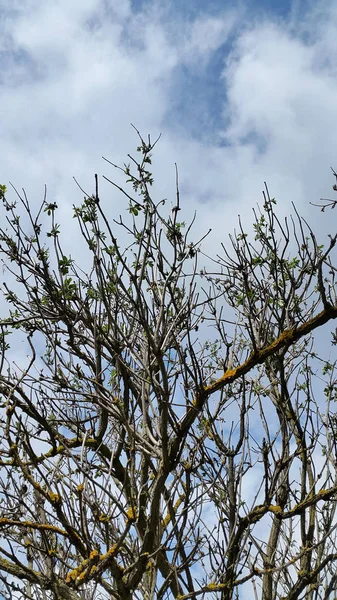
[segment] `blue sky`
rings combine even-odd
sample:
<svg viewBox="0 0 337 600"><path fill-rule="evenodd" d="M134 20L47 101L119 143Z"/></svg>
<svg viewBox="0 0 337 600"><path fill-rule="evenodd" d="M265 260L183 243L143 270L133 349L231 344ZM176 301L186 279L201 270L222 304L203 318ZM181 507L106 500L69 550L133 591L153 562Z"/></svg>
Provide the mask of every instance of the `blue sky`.
<svg viewBox="0 0 337 600"><path fill-rule="evenodd" d="M24 187L33 207L37 208L42 200L46 182L50 202L56 201L60 207L58 218L66 233L64 242L68 251L76 256L79 239L72 216L72 205L82 202L82 195L72 180L73 175L90 194L94 189L94 173L118 177L102 159L102 155L121 165L138 143L130 121L145 135L163 133L154 155L155 195L174 202L175 184L174 162L178 163L184 220L197 211L195 238L201 237L211 226L213 231L204 244L215 253L236 225L238 213L248 228L252 220L251 208L259 201L265 180L278 201L280 216L290 213L292 201L320 234L324 244L327 233L335 233L332 218L309 205L323 197L333 197L330 165L337 169L336 110L337 104L337 3L332 0L271 0L231 2L205 0L71 0L0 0L0 134L1 146L0 183ZM124 210L122 198L101 180L101 198L113 216Z"/></svg>

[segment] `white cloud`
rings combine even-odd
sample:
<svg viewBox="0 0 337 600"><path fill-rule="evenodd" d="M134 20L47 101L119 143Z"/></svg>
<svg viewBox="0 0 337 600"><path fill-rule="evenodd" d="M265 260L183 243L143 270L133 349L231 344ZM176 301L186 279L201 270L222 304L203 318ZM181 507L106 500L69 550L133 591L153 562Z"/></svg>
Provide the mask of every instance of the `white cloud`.
<svg viewBox="0 0 337 600"><path fill-rule="evenodd" d="M196 64L200 69L200 66L205 67L212 53L225 43L233 28L234 24L237 20L238 14L226 12L220 17L209 17L207 18L203 15L195 20L193 24L185 24L181 46L179 54L179 59L184 61L188 64Z"/></svg>
<svg viewBox="0 0 337 600"><path fill-rule="evenodd" d="M233 119L226 133L230 141L235 142L244 140L250 135L255 135L265 142L265 153L279 154L285 168L290 166L284 162L287 157L291 168L295 159L295 169L305 168L305 162L312 159L312 155L317 153L319 139L324 131L326 141L330 146L334 141L331 125L336 98L337 88L333 77L325 69L321 71L316 68L318 50L315 46L308 46L299 39L295 39L286 32L275 26L268 24L243 36L239 41L235 50L228 61L228 66L224 74L229 90L228 96L233 113Z"/></svg>

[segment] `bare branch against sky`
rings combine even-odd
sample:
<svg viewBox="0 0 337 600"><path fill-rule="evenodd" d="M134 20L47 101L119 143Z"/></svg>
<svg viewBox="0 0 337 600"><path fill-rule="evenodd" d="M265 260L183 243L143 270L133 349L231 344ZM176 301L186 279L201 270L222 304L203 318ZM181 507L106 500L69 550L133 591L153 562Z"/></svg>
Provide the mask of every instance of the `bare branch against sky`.
<svg viewBox="0 0 337 600"><path fill-rule="evenodd" d="M0 247L6 277L1 290L11 313L1 320L1 370L0 587L5 598L60 600L216 598L227 600L242 597L295 600L328 598L335 586L336 536L335 499L337 491L336 466L336 362L317 350L315 334L326 324L331 332L327 345L335 347L334 320L337 316L333 254L336 235L324 247L294 207L293 218L278 219L276 202L266 186L261 205L253 211L253 235L248 234L241 219L235 234L212 256L203 254L204 239L195 238L193 224L185 223L177 175L175 203L153 199L152 151L157 143L139 136L138 153L120 168L127 180L125 189L107 176L121 202L120 215L107 219L97 174L93 193L72 209L75 219L66 234L79 227L82 244L72 256L63 251L57 204L46 197L37 211L32 211L25 192L14 194L1 187L3 208ZM76 263L85 248L89 255L86 272ZM17 352L24 342L26 353Z"/></svg>

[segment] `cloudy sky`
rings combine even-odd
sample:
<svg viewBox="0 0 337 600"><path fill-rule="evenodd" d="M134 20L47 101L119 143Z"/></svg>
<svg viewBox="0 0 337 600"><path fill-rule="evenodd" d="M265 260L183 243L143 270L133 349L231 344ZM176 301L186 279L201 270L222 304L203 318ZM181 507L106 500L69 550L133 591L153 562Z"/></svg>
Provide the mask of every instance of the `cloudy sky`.
<svg viewBox="0 0 337 600"><path fill-rule="evenodd" d="M83 200L73 181L73 175L90 194L94 191L94 172L111 177L115 175L101 155L120 165L135 150L137 139L131 123L145 136L163 134L154 156L155 194L174 200L174 162L179 166L182 204L187 215L197 209L197 230L213 229L212 243L223 241L235 225L239 213L250 223L251 207L260 201L264 180L278 201L280 214L288 214L293 200L302 214L323 233L330 232L331 220L309 205L323 196L331 197L333 180L329 166L337 167L335 121L337 101L337 4L332 0L278 0L254 0L233 3L219 0L71 0L0 0L1 37L0 104L1 153L0 183L12 182L19 188L24 187L32 204L37 206L43 197L43 185L47 183L49 200L58 202L63 220L69 228L75 225L70 219L72 204ZM118 213L123 210L123 201L108 185L101 182L101 200Z"/></svg>

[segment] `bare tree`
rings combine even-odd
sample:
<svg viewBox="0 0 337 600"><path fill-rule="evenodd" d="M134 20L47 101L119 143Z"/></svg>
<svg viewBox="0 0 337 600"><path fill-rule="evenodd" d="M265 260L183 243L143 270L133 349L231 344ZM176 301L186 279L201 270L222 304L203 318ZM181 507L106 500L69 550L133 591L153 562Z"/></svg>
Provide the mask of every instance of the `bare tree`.
<svg viewBox="0 0 337 600"><path fill-rule="evenodd" d="M121 168L133 189L129 192L110 181L126 201L127 216L109 221L100 201L97 175L95 193L73 210L91 260L85 273L62 249L56 204L45 198L37 214L33 214L24 192L17 192L19 207L7 199L5 186L1 186L4 215L0 246L6 277L2 290L11 313L0 321L1 336L0 589L5 598L49 600L156 599L220 598L224 600L246 597L266 600L331 599L336 588L336 445L337 421L334 408L337 395L336 361L327 355L337 342L337 335L326 341L327 357L319 349L314 331L337 317L335 273L331 257L337 236L331 237L327 248L319 245L311 228L297 214L281 223L275 212L275 201L266 187L261 208L256 208L253 235L245 233L243 224L220 253L208 258L202 252L202 240L191 241L191 227L180 221L179 185L173 210L151 196L151 152L155 144L140 137L140 158ZM26 362L15 358L20 334L29 346ZM50 219L47 231L41 222Z"/></svg>

